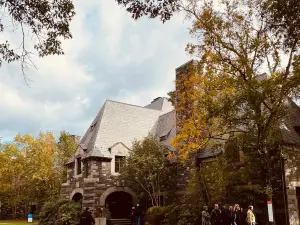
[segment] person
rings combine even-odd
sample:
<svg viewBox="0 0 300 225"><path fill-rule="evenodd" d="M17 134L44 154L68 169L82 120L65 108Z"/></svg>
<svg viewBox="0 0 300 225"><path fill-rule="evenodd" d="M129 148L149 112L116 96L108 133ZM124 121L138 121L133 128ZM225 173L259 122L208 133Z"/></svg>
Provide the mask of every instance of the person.
<svg viewBox="0 0 300 225"><path fill-rule="evenodd" d="M228 211L225 205L224 207L223 205L221 213L221 217L223 225L228 225L229 224L228 219L228 212L226 211Z"/></svg>
<svg viewBox="0 0 300 225"><path fill-rule="evenodd" d="M95 220L94 219L91 212L90 211L89 207L88 207L86 208L85 209L83 213L82 213L80 221L80 225L91 225L95 224Z"/></svg>
<svg viewBox="0 0 300 225"><path fill-rule="evenodd" d="M142 211L141 208L139 204L137 204L136 211L135 212L136 218L137 222L136 220L137 225L141 225L142 223L141 224L142 220L141 222L142 217L141 219L142 215Z"/></svg>
<svg viewBox="0 0 300 225"><path fill-rule="evenodd" d="M221 209L220 211L219 206L220 205L216 204L215 203L214 208L211 214L211 224L214 225L220 225L222 224Z"/></svg>
<svg viewBox="0 0 300 225"><path fill-rule="evenodd" d="M208 207L206 206L203 207L202 216L202 225L210 225L210 215L208 211Z"/></svg>
<svg viewBox="0 0 300 225"><path fill-rule="evenodd" d="M229 206L229 209L227 213L227 219L228 217L227 224L230 225L234 225L234 224L235 217L234 210L233 206Z"/></svg>
<svg viewBox="0 0 300 225"><path fill-rule="evenodd" d="M247 221L248 225L255 225L256 223L255 214L254 216L253 209L254 209L252 205L251 204L248 208L247 215Z"/></svg>
<svg viewBox="0 0 300 225"><path fill-rule="evenodd" d="M130 215L131 223L133 225L137 224L135 222L135 207L132 207Z"/></svg>
<svg viewBox="0 0 300 225"><path fill-rule="evenodd" d="M241 217L242 225L247 225L247 220L246 222L247 215L244 209L242 208L240 209L241 215L242 219Z"/></svg>
<svg viewBox="0 0 300 225"><path fill-rule="evenodd" d="M245 218L242 211L241 210L240 206L238 205L236 205L235 208L234 212L235 216L234 218L235 222L234 220L235 225L245 225Z"/></svg>

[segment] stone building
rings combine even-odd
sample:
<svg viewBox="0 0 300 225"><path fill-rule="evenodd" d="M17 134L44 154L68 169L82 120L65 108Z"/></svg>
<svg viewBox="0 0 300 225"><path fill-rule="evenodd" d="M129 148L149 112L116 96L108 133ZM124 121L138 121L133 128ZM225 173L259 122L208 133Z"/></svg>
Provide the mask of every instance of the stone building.
<svg viewBox="0 0 300 225"><path fill-rule="evenodd" d="M63 184L61 193L64 198L71 199L82 202L83 207L98 208L106 206L110 211L112 218L123 218L129 215L131 207L137 204L138 200L136 195L122 180L117 179L125 159L128 154L134 140L140 140L150 134L160 139L161 142L169 145L176 132L175 125L175 112L170 102L165 98L160 97L153 100L152 103L143 107L114 101L107 100L102 107L94 120L88 128L85 134L79 142L75 155L68 161L67 165L68 169L67 182Z"/></svg>
<svg viewBox="0 0 300 225"><path fill-rule="evenodd" d="M136 195L118 176L125 158L130 150L133 141L142 139L150 134L155 136L163 143L171 147L170 142L180 128L175 126L178 118L170 102L165 98L160 97L153 100L150 104L143 107L124 103L107 100L102 107L94 120L88 128L85 134L78 143L77 151L67 164L68 168L67 182L63 186L61 192L64 198L71 199L78 201L82 200L83 207L100 208L106 206L110 211L113 218L128 217L131 206L138 204L138 199ZM290 100L287 107L289 107L288 114L285 119L282 126L282 144L285 150L283 154L278 158L277 178L278 178L276 195L273 201L274 205L275 219L277 225L299 225L300 211L300 156L299 152L300 146L300 108ZM197 155L195 164L198 165L210 161L224 153L223 151L212 152L208 149L202 149ZM267 217L266 199L248 199L247 203L256 205L262 209L260 213ZM182 178L178 185L179 193L184 193L185 184L189 171L184 168L179 171ZM261 189L259 182L253 181L244 186L238 187L246 192ZM176 80L186 68L197 63L192 60L177 68L176 71Z"/></svg>

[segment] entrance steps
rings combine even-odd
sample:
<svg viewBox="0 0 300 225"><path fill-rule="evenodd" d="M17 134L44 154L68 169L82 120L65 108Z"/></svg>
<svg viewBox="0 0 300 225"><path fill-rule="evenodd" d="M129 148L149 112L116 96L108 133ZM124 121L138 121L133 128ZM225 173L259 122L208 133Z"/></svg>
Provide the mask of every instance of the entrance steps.
<svg viewBox="0 0 300 225"><path fill-rule="evenodd" d="M127 218L123 218L125 219L110 219L107 221L107 225L132 225L131 222L131 220Z"/></svg>

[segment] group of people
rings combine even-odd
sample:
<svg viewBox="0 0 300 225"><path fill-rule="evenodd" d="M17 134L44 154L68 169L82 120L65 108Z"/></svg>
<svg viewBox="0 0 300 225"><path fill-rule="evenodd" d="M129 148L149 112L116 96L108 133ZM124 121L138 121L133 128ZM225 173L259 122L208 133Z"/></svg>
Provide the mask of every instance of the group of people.
<svg viewBox="0 0 300 225"><path fill-rule="evenodd" d="M208 211L208 207L204 206L202 214L202 225L255 225L256 221L255 216L253 212L253 206L249 206L247 212L246 212L237 204L233 206L229 206L229 208L223 207L221 211L218 204L215 204L211 214Z"/></svg>

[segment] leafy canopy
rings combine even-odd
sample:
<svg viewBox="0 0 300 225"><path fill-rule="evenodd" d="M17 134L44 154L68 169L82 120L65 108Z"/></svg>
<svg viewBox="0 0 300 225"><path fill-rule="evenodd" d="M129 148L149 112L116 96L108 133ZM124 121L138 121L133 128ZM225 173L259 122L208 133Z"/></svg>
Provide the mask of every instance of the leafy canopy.
<svg viewBox="0 0 300 225"><path fill-rule="evenodd" d="M19 46L15 47L7 40L0 43L0 65L5 62L21 61L22 71L24 72L28 65L32 63L30 56L35 53L42 57L49 55L60 55L64 53L61 44L61 39L67 39L72 38L69 25L72 19L75 14L74 7L72 0L0 0L0 7L2 18L0 21L0 32L4 33L9 32L11 27L16 36L21 40ZM29 39L34 41L33 49L29 49L28 46Z"/></svg>
<svg viewBox="0 0 300 225"><path fill-rule="evenodd" d="M115 0L119 3L117 4L124 6L128 12L132 15L132 18L136 20L144 16L149 16L150 18L154 18L158 17L164 22L168 20L173 16L174 12L175 12L179 10L178 0Z"/></svg>
<svg viewBox="0 0 300 225"><path fill-rule="evenodd" d="M61 132L60 141L58 145L52 133L48 132L44 133L42 132L36 138L28 134L22 135L18 134L11 143L3 144L0 153L0 188L2 196L7 198L16 215L17 206L22 202L28 203L35 202L38 204L42 204L48 200L57 198L59 196L61 184L65 178L65 172L66 168L64 166L70 154L75 152L75 145L73 139L65 132Z"/></svg>
<svg viewBox="0 0 300 225"><path fill-rule="evenodd" d="M175 168L171 165L167 159L168 150L166 146L163 145L153 138L152 137L148 137L140 141L136 141L133 146L126 161L126 165L122 174L129 185L133 187L138 193L144 192L151 200L153 206L158 206L162 205L160 196L163 191L173 188L176 181L176 177Z"/></svg>
<svg viewBox="0 0 300 225"><path fill-rule="evenodd" d="M178 75L176 83L178 92L170 94L178 115L178 123L181 129L173 141L174 147L179 149L183 158L187 157L189 153L204 148L214 148L224 144L230 139L239 139L234 143L239 143L240 150L255 151L262 162L261 166L266 170L266 179L268 184L272 167L271 155L278 150L282 141L280 128L288 107L291 103L290 99L299 98L300 73L299 46L300 38L295 36L293 44L287 45L284 35L276 35L278 31L271 28L264 17L265 13L262 8L238 1L218 1L221 7L217 8L210 4L186 4L185 9L194 23L189 33L198 41L187 46L187 51L198 58L198 62L194 62L187 70L182 70Z"/></svg>

